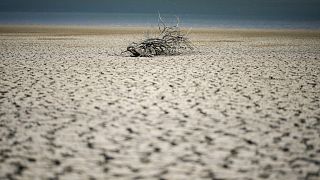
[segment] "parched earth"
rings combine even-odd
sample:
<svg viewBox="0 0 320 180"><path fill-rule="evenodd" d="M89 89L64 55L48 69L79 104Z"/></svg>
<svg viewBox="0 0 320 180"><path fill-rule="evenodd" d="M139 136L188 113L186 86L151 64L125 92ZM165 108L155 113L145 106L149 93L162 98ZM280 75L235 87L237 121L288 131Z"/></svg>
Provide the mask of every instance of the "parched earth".
<svg viewBox="0 0 320 180"><path fill-rule="evenodd" d="M63 35L28 33L0 33L0 179L21 179L26 180L46 179L50 180L61 179L155 179L159 180L170 179L277 179L281 180L320 179L320 41L319 34L308 36L287 36L282 33L255 34L234 32L217 34L213 33L194 33L191 38L197 48L196 52L178 56L165 56L149 58L136 58L119 56L120 51L131 41L144 36L140 34L79 35Z"/></svg>

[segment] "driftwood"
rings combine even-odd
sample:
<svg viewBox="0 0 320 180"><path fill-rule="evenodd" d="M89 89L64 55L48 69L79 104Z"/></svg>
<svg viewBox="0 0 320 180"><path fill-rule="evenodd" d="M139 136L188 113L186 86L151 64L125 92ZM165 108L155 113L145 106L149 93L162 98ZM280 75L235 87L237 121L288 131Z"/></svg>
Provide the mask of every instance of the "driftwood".
<svg viewBox="0 0 320 180"><path fill-rule="evenodd" d="M174 26L167 26L159 14L159 18L158 27L160 32L158 36L154 38L148 38L138 43L133 43L128 46L126 51L122 53L128 52L132 57L151 57L161 55L176 55L181 54L184 52L191 51L194 49L190 41L187 37L188 33L182 35L179 25L179 19L177 16L177 24Z"/></svg>

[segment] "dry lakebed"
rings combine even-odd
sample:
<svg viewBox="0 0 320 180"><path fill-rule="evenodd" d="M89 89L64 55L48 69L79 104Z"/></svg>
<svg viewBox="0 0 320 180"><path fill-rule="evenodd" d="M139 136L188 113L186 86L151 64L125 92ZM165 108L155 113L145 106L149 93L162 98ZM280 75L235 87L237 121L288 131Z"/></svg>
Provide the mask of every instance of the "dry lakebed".
<svg viewBox="0 0 320 180"><path fill-rule="evenodd" d="M196 29L191 31L190 38L196 48L194 52L175 56L137 57L127 57L119 55L130 42L144 39L143 28L130 28L112 27L106 28L27 26L0 26L0 179L35 180L39 179L58 180L88 179L92 180L119 179L153 179L157 180L174 179L181 180L212 179L274 179L281 180L320 179L320 31L284 30L222 29Z"/></svg>

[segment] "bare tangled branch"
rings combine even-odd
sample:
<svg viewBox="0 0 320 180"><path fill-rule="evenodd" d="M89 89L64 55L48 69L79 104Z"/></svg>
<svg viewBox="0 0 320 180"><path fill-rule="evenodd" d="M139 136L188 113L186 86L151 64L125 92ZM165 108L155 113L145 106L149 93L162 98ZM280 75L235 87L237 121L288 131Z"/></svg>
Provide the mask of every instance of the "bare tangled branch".
<svg viewBox="0 0 320 180"><path fill-rule="evenodd" d="M135 42L128 46L126 51L122 52L128 52L134 57L151 57L159 55L177 55L187 51L191 51L194 49L192 45L190 40L186 36L189 32L186 34L182 34L179 26L180 20L177 16L176 18L178 23L174 26L167 26L161 17L159 12L158 23L159 33L158 37L152 38L148 38L142 42L136 43Z"/></svg>

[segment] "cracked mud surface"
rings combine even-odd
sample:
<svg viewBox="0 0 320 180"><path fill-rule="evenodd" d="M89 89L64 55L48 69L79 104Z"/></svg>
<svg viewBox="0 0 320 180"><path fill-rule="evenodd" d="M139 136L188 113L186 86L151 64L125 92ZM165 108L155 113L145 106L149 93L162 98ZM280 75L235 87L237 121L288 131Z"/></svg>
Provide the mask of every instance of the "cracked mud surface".
<svg viewBox="0 0 320 180"><path fill-rule="evenodd" d="M178 179L320 179L320 35L314 37L276 36L271 34L261 36L229 34L193 34L192 39L200 51L192 54L168 57L140 58L122 57L115 55L130 42L143 35L73 35L63 36L28 34L9 34L1 33L0 41L0 179Z"/></svg>

